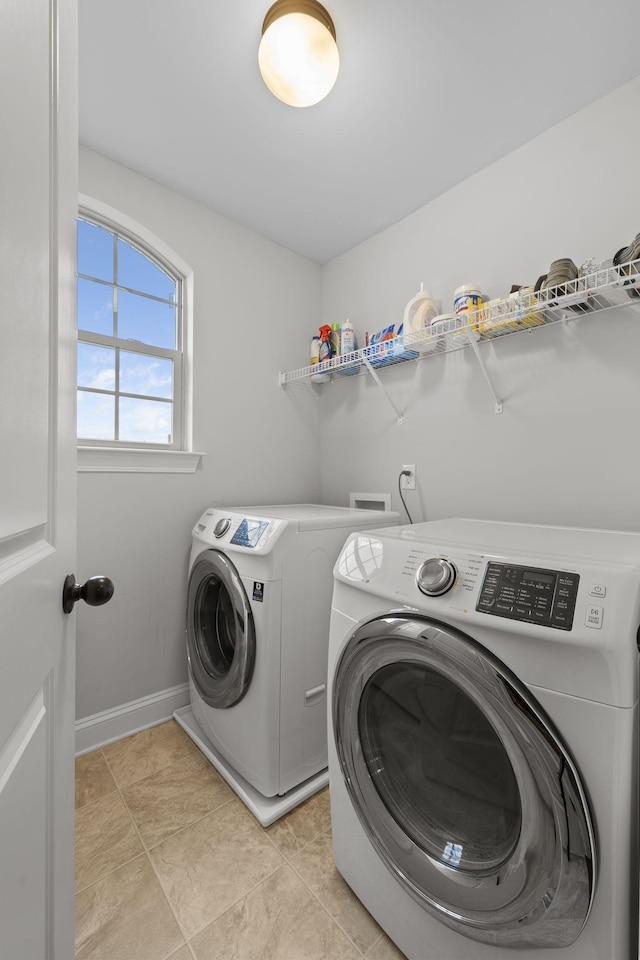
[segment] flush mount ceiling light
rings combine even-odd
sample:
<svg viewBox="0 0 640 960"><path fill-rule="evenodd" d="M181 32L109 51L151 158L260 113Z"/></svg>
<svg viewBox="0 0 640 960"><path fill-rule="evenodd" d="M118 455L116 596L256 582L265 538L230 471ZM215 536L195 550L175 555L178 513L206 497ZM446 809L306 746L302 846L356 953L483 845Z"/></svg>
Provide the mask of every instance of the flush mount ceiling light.
<svg viewBox="0 0 640 960"><path fill-rule="evenodd" d="M258 57L260 71L266 85L277 98L288 105L299 107L311 106L324 98L333 87L339 70L339 57L334 24L327 10L316 0L278 0L270 8L264 19Z"/></svg>

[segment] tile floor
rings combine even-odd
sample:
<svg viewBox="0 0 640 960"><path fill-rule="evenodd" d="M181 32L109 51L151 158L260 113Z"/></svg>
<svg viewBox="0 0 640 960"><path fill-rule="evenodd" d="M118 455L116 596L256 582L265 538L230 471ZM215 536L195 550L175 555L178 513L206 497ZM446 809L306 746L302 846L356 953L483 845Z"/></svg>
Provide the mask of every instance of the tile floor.
<svg viewBox="0 0 640 960"><path fill-rule="evenodd" d="M178 725L172 720L81 757L76 762L76 960L299 960L404 960L401 954L352 893L335 868L332 855L328 789L322 791L268 828L263 829Z"/></svg>

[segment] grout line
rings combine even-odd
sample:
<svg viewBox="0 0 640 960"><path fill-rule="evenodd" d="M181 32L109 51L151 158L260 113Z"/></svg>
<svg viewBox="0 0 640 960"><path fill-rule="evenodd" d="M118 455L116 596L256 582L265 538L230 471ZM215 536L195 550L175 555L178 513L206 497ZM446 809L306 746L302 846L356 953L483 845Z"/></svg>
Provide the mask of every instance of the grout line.
<svg viewBox="0 0 640 960"><path fill-rule="evenodd" d="M77 895L84 892L93 886L103 881L123 867L132 863L146 854L146 850L144 849L132 857L121 863L101 876L82 887L75 888L75 894Z"/></svg>
<svg viewBox="0 0 640 960"><path fill-rule="evenodd" d="M320 905L331 919L347 938L362 957L366 958L382 938L384 934L383 930L369 947L366 953L364 953L338 919L331 912L320 896L306 881L300 873L293 862L297 857L297 853L290 863L296 874L309 892ZM331 827L330 826L318 835L312 843L331 833ZM365 906L361 904L363 910L368 913ZM371 918L377 923L373 917Z"/></svg>
<svg viewBox="0 0 640 960"><path fill-rule="evenodd" d="M273 878L276 873L288 865L281 852L276 847L276 851L280 857L282 862L273 870L268 874L243 893L234 901L220 914L210 920L192 936L191 940L200 935L204 930L223 916L245 898L265 883ZM261 831L266 832L266 828L263 828L255 819L251 813L236 794L230 800L237 800L245 811L249 817L251 822Z"/></svg>
<svg viewBox="0 0 640 960"><path fill-rule="evenodd" d="M123 783L118 783L112 769L104 750L113 744L107 744L105 747L99 748L108 767L111 775L118 789L122 790L139 783L151 776L158 774L166 770L177 762L177 759L183 759L190 754L186 753L178 758L174 757L171 761L147 774L137 779ZM136 734L132 734L131 738L135 737L142 733L146 733L146 730L142 730ZM114 741L114 743L120 743L130 738L126 737L119 741ZM83 756L87 756L91 754L86 754Z"/></svg>
<svg viewBox="0 0 640 960"><path fill-rule="evenodd" d="M148 846L144 840L142 840L145 851L149 853L162 844L178 836L198 823L215 813L217 813L233 801L234 798L230 798L222 803L208 811L203 815L198 817L189 823L179 828L162 839Z"/></svg>
<svg viewBox="0 0 640 960"><path fill-rule="evenodd" d="M185 943L189 946L187 937L178 917L170 902L158 875L143 839L137 826L130 810L122 793L122 788L116 783L117 791L123 804L127 814L130 820L142 846L143 853L132 859L126 862L130 863L134 859L138 859L139 856L144 855L157 881L163 896L168 906L170 911L174 918ZM113 778L113 772L107 758L103 755L103 757ZM158 960L167 960L167 958L162 958L158 957ZM189 948L190 953L194 956L190 946ZM117 869L125 865L121 863ZM166 767L162 769L168 769ZM166 765L171 766L172 764ZM110 872L115 872L115 870Z"/></svg>
<svg viewBox="0 0 640 960"><path fill-rule="evenodd" d="M368 950L366 954L364 954L365 960L370 957L373 951L384 938L386 935L384 930L381 930L381 933Z"/></svg>
<svg viewBox="0 0 640 960"><path fill-rule="evenodd" d="M132 814L121 791L121 799L130 818L142 845L145 855L155 877L166 902L174 918L185 943L189 948L190 953L194 956L184 929L180 920L170 900L155 866ZM174 764L170 764L162 769L166 769ZM146 778L141 778L137 783Z"/></svg>
<svg viewBox="0 0 640 960"><path fill-rule="evenodd" d="M236 907L240 902L269 881L272 880L276 873L289 865L285 861L279 865L269 874L263 878L243 893L222 912L210 920L193 935L190 942L192 941L211 925L221 919L228 912Z"/></svg>
<svg viewBox="0 0 640 960"><path fill-rule="evenodd" d="M92 805L97 803L101 801L114 794L119 792L117 785L114 790L112 790L84 803L77 807L75 807L74 814L78 814L79 812L84 810Z"/></svg>

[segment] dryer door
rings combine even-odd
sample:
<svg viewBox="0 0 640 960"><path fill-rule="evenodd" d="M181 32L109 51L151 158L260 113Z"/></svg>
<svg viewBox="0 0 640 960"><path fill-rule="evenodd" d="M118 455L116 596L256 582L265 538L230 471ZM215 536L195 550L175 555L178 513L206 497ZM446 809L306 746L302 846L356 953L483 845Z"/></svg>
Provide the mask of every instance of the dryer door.
<svg viewBox="0 0 640 960"><path fill-rule="evenodd" d="M475 641L451 627L416 616L389 616L362 624L351 637L337 665L332 700L333 726L339 761L351 800L371 843L399 883L429 912L464 936L497 945L561 947L574 941L585 924L592 903L595 871L594 835L586 799L576 768L548 717L513 674Z"/></svg>
<svg viewBox="0 0 640 960"><path fill-rule="evenodd" d="M228 708L240 702L248 690L254 667L256 645L254 621L248 599L237 570L224 553L210 549L204 553L193 566L189 580L187 606L187 645L190 674L200 695L208 705L218 708Z"/></svg>

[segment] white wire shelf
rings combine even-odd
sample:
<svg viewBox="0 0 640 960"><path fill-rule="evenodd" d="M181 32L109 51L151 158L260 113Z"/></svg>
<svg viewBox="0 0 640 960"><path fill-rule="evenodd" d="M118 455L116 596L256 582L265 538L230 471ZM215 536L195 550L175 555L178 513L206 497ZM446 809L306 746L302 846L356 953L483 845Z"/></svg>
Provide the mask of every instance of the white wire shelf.
<svg viewBox="0 0 640 960"><path fill-rule="evenodd" d="M476 311L469 311L461 321L460 316L441 322L437 334L426 330L412 333L360 349L348 354L279 374L279 385L284 386L303 381L322 384L356 375L374 374L387 367L471 347L476 355L488 380L478 347L489 341L604 311L614 307L633 306L640 310L640 259L614 267L609 260L592 272L556 287L489 301ZM496 412L501 412L501 405L489 380L496 403Z"/></svg>

